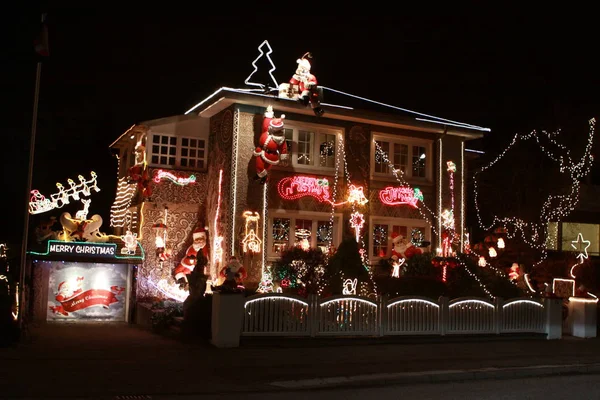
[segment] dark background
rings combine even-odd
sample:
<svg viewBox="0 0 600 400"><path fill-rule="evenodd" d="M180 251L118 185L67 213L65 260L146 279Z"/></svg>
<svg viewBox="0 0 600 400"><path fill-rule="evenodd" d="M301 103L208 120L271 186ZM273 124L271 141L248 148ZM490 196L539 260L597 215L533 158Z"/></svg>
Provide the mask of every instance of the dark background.
<svg viewBox="0 0 600 400"><path fill-rule="evenodd" d="M511 11L468 14L429 11L425 14L362 11L355 16L342 16L320 10L318 5L305 4L297 10L274 15L240 9L239 15L213 15L185 10L149 12L139 9L135 12L33 7L6 15L2 28L7 44L1 52L4 125L2 135L3 210L0 214L0 241L8 242L14 255L19 253L28 198L26 190L36 65L33 42L39 31L41 11L47 11L50 57L43 61L32 187L49 197L57 183L96 171L101 192L91 196L90 215L99 214L105 219L102 231L110 234L109 213L116 189L117 163L107 147L133 124L152 119L181 114L221 86L242 87L263 40L268 40L274 51L271 56L277 68L274 74L279 82L288 80L295 69L297 59L308 50L314 54L313 72L322 85L400 107L491 128L491 133L477 146L490 154L498 154L516 134L534 130L563 128L566 143L587 138L587 119L600 116L597 19L585 9L570 17L564 9L554 15L516 15ZM74 213L81 207L79 203L63 210Z"/></svg>

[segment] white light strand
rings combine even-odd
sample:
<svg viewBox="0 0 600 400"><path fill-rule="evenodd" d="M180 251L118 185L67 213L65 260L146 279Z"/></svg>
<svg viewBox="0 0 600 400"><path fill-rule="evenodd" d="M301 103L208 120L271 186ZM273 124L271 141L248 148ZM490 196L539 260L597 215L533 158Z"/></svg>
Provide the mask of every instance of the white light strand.
<svg viewBox="0 0 600 400"><path fill-rule="evenodd" d="M397 110L429 118L433 118L437 120L442 122L455 124L457 126L469 129L484 131L490 131L490 129L460 122L442 118L427 114L421 113L407 109L394 106L362 97L354 95L324 86L319 86L324 89L329 90L333 92L351 97L375 104L391 108ZM437 122L435 121L428 121L431 122Z"/></svg>
<svg viewBox="0 0 600 400"><path fill-rule="evenodd" d="M562 154L557 155L549 150L540 140L540 135L534 130L529 134L521 136L517 133L506 149L487 165L474 173L473 181L474 185L474 200L479 226L485 230L489 230L496 226L501 226L507 229L507 236L514 239L519 233L523 241L532 247L542 252L542 259L535 264L538 264L545 259L547 255L546 248L549 222L558 222L572 212L579 202L580 179L589 174L593 160L591 153L596 120L592 117L589 121L589 135L584 154L577 164L572 160L569 149L555 141L553 137L558 135L560 131L552 133L542 131L548 141L559 149ZM499 217L495 214L490 224L485 224L482 219L478 195L478 175L498 163L519 140L524 141L534 139L542 151L551 159L559 164L560 173L569 173L572 180L571 191L566 195L549 195L542 208L539 222L526 222L519 218L513 217Z"/></svg>
<svg viewBox="0 0 600 400"><path fill-rule="evenodd" d="M402 171L398 171L390 161L387 154L379 145L377 141L373 140L376 150L377 154L381 157L383 161L389 165L389 168L393 175L396 179L402 186L406 186L412 188L410 184L404 179ZM438 218L434 212L428 208L424 202L419 202L421 203L417 203L417 210L424 220L429 224L436 235L438 235L438 231L432 223L429 217L423 212L421 208L425 208L433 217L434 219Z"/></svg>
<svg viewBox="0 0 600 400"><path fill-rule="evenodd" d="M117 186L117 191L115 201L111 207L110 226L113 227L124 227L126 224L126 215L137 189L137 185L134 183L128 183L127 177L123 177L119 179Z"/></svg>
<svg viewBox="0 0 600 400"><path fill-rule="evenodd" d="M460 264L469 275L474 279L475 279L480 286L484 291L490 298L494 299L495 297L488 289L479 278L477 275L472 272L462 260L460 260Z"/></svg>
<svg viewBox="0 0 600 400"><path fill-rule="evenodd" d="M231 166L231 189L230 195L232 212L231 213L231 228L230 232L231 236L230 251L230 256L235 256L236 239L235 241L236 228L235 228L237 205L237 169L238 165L237 161L238 155L239 122L239 109L235 109L234 113L233 132Z"/></svg>
<svg viewBox="0 0 600 400"><path fill-rule="evenodd" d="M361 257L365 267L369 275L373 288L374 294L377 295L377 285L374 278L373 273L373 269L370 264L368 252L368 247L364 241L364 235L360 235L360 243L362 247ZM346 183L350 188L351 182L350 174L348 169L345 149L343 149L344 172L346 179ZM361 294L365 296L369 295L367 286L361 285ZM352 214L356 214L356 202L351 202L352 210ZM371 223L368 228L372 230ZM343 275L341 279L344 279Z"/></svg>

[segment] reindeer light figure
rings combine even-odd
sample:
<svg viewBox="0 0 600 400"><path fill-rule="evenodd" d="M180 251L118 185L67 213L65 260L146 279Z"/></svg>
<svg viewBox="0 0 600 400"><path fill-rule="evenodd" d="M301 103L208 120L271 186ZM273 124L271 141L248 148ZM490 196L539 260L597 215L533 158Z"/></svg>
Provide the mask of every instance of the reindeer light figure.
<svg viewBox="0 0 600 400"><path fill-rule="evenodd" d="M84 205L84 209L77 211L75 218L81 221L85 221L87 218L89 207L90 202L91 204L91 199L81 199L81 201Z"/></svg>

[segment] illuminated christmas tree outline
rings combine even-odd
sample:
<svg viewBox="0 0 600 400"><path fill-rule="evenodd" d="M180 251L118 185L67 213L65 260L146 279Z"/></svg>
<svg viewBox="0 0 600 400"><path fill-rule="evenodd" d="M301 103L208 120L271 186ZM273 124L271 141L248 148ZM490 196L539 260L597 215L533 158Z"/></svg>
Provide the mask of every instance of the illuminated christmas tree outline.
<svg viewBox="0 0 600 400"><path fill-rule="evenodd" d="M254 69L249 76L245 79L245 84L249 86L256 86L264 90L265 85L259 83L255 83L250 81L251 78L258 70L256 63L259 59L266 55L267 58L272 67L269 71L269 74L276 88L279 86L275 78L272 73L276 68L273 62L270 57L270 55L273 51L270 45L267 40L264 40L258 48L260 53L258 57L251 63ZM265 53L262 49L263 45L266 45L268 48L268 52Z"/></svg>

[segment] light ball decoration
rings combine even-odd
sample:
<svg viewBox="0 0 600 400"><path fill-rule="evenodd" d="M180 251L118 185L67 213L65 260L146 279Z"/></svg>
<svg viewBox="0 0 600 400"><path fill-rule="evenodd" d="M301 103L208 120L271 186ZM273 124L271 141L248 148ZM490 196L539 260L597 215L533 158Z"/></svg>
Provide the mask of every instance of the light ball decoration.
<svg viewBox="0 0 600 400"><path fill-rule="evenodd" d="M492 247L490 247L489 250L489 256L490 258L494 258L498 255L497 254L496 250Z"/></svg>
<svg viewBox="0 0 600 400"><path fill-rule="evenodd" d="M485 258L486 257L480 256L478 262L478 266L482 267L486 267L487 263L487 262Z"/></svg>
<svg viewBox="0 0 600 400"><path fill-rule="evenodd" d="M500 249L504 249L505 247L505 243L503 238L498 238L497 243L497 247Z"/></svg>

